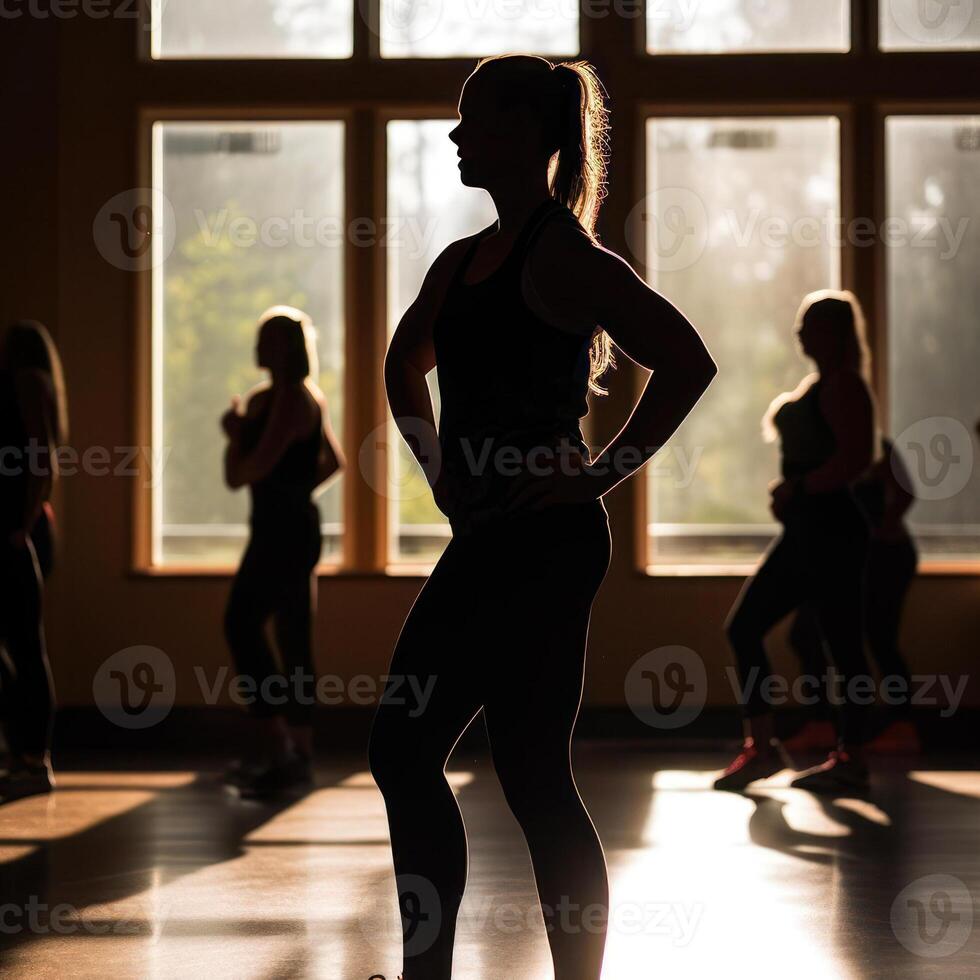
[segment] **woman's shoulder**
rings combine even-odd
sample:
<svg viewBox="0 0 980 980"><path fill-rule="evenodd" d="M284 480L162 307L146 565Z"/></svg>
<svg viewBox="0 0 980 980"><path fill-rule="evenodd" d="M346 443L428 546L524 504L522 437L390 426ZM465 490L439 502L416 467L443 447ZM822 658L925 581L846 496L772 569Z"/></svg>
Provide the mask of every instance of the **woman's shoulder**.
<svg viewBox="0 0 980 980"><path fill-rule="evenodd" d="M587 230L571 210L557 203L548 211L531 237L522 271L522 290L529 305L541 317L556 327L577 334L590 335L598 325L582 314L580 290L603 275L602 262L611 256Z"/></svg>

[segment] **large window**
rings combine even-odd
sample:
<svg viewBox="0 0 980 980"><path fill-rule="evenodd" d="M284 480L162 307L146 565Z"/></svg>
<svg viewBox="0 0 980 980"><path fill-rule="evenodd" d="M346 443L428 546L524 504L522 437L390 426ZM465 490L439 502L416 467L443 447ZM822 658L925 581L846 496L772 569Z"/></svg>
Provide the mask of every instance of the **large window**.
<svg viewBox="0 0 980 980"><path fill-rule="evenodd" d="M153 558L160 564L203 565L232 563L239 555L246 535L247 493L230 494L220 478L224 440L217 421L233 395L243 395L263 377L253 361L257 318L271 305L286 304L308 311L318 329L319 381L327 398L332 423L343 431L343 127L341 122L228 122L158 122L153 128L155 183L170 206L162 240L172 244L169 254L158 256L154 286L154 445L164 460L153 509ZM324 525L324 558L338 555L341 544L341 483L337 482L319 499Z"/></svg>
<svg viewBox="0 0 980 980"><path fill-rule="evenodd" d="M696 323L719 365L719 374L695 411L640 477L622 484L608 499L620 549L634 532L636 566L652 574L745 574L779 530L768 509L767 484L778 476L778 446L764 439L762 420L773 397L794 388L811 367L798 350L793 319L805 294L827 286L853 289L867 311L881 429L896 440L918 498L909 518L929 571L980 569L977 417L980 133L980 3L928 0L709 0L693 3L609 3L584 0L153 0L132 99L143 121L139 188L152 187L154 263L140 273L140 431L163 470L136 492L136 561L165 571L228 570L240 554L247 528L247 495L223 487L219 417L231 398L262 379L252 360L256 319L272 303L306 308L319 328L321 380L350 466L319 500L324 526L324 567L340 572L413 574L438 558L451 532L386 410L382 367L388 341L436 256L447 244L490 224L496 216L487 193L461 186L450 131L461 86L479 57L517 51L594 62L608 91L612 127L610 183L598 230L602 243L620 254ZM608 397L590 399L589 442L599 447L621 427L643 375L621 354ZM435 370L428 379L437 416L440 388Z"/></svg>
<svg viewBox="0 0 980 980"><path fill-rule="evenodd" d="M884 50L911 50L938 49L942 50L973 49L980 47L980 5L971 0L879 0L881 44Z"/></svg>
<svg viewBox="0 0 980 980"><path fill-rule="evenodd" d="M922 551L927 557L960 561L980 554L980 467L975 465L974 427L980 417L980 229L980 116L893 116L886 119L887 211L892 230L887 251L888 299L890 334L888 373L890 427L917 500L909 516Z"/></svg>
<svg viewBox="0 0 980 980"><path fill-rule="evenodd" d="M724 53L846 51L850 47L849 4L846 0L703 0L695 3L676 2L672 0L647 0L647 46L650 53Z"/></svg>
<svg viewBox="0 0 980 980"><path fill-rule="evenodd" d="M353 0L152 0L153 58L345 58L352 53Z"/></svg>
<svg viewBox="0 0 980 980"><path fill-rule="evenodd" d="M425 57L482 56L505 53L516 50L531 51L544 55L574 55L579 49L577 3L573 0L469 0L407 2L403 0L380 0L380 46L383 57Z"/></svg>
<svg viewBox="0 0 980 980"><path fill-rule="evenodd" d="M833 117L705 118L654 118L647 122L647 196L635 216L644 228L647 275L652 284L677 304L699 328L721 369L708 393L648 471L650 563L713 564L756 558L775 530L765 487L778 471L775 448L763 441L760 421L773 397L794 387L809 370L795 347L794 316L806 292L839 285L839 123Z"/></svg>

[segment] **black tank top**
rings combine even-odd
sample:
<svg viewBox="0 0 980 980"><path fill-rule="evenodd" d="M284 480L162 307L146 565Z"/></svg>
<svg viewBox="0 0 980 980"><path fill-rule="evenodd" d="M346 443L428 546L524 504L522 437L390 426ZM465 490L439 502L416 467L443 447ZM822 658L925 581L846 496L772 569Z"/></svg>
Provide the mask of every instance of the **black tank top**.
<svg viewBox="0 0 980 980"><path fill-rule="evenodd" d="M263 478L250 486L253 521L267 519L286 520L298 506L310 503L310 496L316 485L317 466L320 448L322 423L320 409L317 403L316 422L309 435L290 444L269 473ZM248 453L255 448L268 421L272 401L270 396L258 415L246 420L242 441L243 452Z"/></svg>
<svg viewBox="0 0 980 980"><path fill-rule="evenodd" d="M786 479L801 477L822 465L833 455L837 441L819 406L821 380L817 379L799 398L784 403L775 414L773 421L780 435L782 476Z"/></svg>
<svg viewBox="0 0 980 980"><path fill-rule="evenodd" d="M518 464L516 456L537 449L560 451L562 446L571 446L588 458L580 421L587 413L591 336L562 330L545 321L529 308L522 293L522 276L529 249L545 221L561 215L567 220L577 220L563 204L548 198L530 215L504 262L487 277L471 285L462 280L480 241L497 228L493 224L475 236L455 273L432 329L441 401L439 432L444 464L467 484L472 506L490 505L499 499Z"/></svg>

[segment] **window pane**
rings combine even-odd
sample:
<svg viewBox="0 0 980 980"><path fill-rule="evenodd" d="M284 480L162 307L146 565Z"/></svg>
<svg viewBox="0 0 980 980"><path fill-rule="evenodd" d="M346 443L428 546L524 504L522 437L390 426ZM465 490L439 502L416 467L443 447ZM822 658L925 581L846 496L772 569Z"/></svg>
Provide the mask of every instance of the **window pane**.
<svg viewBox="0 0 980 980"><path fill-rule="evenodd" d="M980 46L980 5L968 0L880 0L880 47L885 50L954 49L974 49Z"/></svg>
<svg viewBox="0 0 980 980"><path fill-rule="evenodd" d="M578 0L509 0L505 2L451 3L440 0L424 0L420 3L403 0L381 0L380 48L383 57L444 57L494 55L518 50L545 55L572 55L579 51L578 16Z"/></svg>
<svg viewBox="0 0 980 980"><path fill-rule="evenodd" d="M165 563L223 564L237 560L246 535L247 491L229 492L222 480L223 437L217 422L233 394L243 394L264 377L253 361L257 318L272 304L288 304L309 312L317 328L321 383L336 431L343 426L343 127L340 122L292 123L164 123L154 126L154 182L172 206L159 240L175 242L171 252L154 264L154 450L168 452L154 505L154 561ZM339 554L341 539L341 489L336 481L318 499L324 527L324 558Z"/></svg>
<svg viewBox="0 0 980 980"><path fill-rule="evenodd" d="M836 236L839 207L839 124L835 117L802 118L688 118L648 120L647 137L649 194L635 212L644 229L636 246L645 249L648 281L692 318L719 365L719 376L668 446L651 463L648 480L650 562L681 564L755 561L777 528L768 510L767 483L778 475L778 449L762 440L760 421L773 397L794 387L810 369L796 350L794 316L806 292L839 284L839 253Z"/></svg>
<svg viewBox="0 0 980 980"><path fill-rule="evenodd" d="M448 120L396 121L388 122L388 215L393 225L388 237L387 266L389 335L393 332L404 312L415 298L430 264L449 243L484 228L495 220L496 214L489 196L483 191L467 188L460 183L455 146L447 138L456 121ZM450 531L447 522L432 500L424 475L392 424L389 493L390 560L430 562L438 557L448 540ZM438 419L438 388L435 370L428 377Z"/></svg>
<svg viewBox="0 0 980 980"><path fill-rule="evenodd" d="M679 3L674 0L647 0L647 48L650 53L719 53L801 51L846 51L850 49L849 3L845 0L704 0L696 3Z"/></svg>
<svg viewBox="0 0 980 980"><path fill-rule="evenodd" d="M152 54L156 58L338 58L351 57L352 50L353 0L153 0Z"/></svg>
<svg viewBox="0 0 980 980"><path fill-rule="evenodd" d="M947 559L980 557L980 471L975 465L974 427L980 414L977 380L980 369L980 229L976 217L980 210L980 117L890 117L886 122L887 212L899 242L886 250L888 275L889 389L891 429L918 498L909 515L924 556Z"/></svg>

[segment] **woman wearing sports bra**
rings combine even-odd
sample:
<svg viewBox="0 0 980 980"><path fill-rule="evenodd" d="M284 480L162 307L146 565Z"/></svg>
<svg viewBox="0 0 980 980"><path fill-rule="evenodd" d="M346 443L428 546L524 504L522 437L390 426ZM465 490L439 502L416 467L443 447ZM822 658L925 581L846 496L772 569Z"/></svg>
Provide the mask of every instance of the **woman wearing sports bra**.
<svg viewBox="0 0 980 980"><path fill-rule="evenodd" d="M874 404L865 376L868 362L861 310L852 293L826 290L806 297L796 320L802 352L816 362L817 374L806 377L794 392L779 396L771 405L763 426L773 438L777 431L781 447L782 481L772 488L772 511L784 529L767 553L755 576L745 584L725 626L736 657L743 698L745 741L741 752L715 783L715 788L739 790L784 768L783 754L774 734L772 705L764 699L771 673L763 638L787 614L804 606L812 609L839 680L838 746L825 763L795 779L792 785L816 792L867 788L868 776L862 753L867 708L848 681L859 675L868 676L862 629L863 579L870 533L867 520L853 493L852 485L871 464L875 439Z"/></svg>
<svg viewBox="0 0 980 980"><path fill-rule="evenodd" d="M571 736L580 703L591 604L610 561L610 534L602 496L646 462L667 440L706 389L717 369L696 331L677 309L645 285L622 259L598 245L593 233L603 189L606 116L600 84L586 62L554 65L536 56L508 56L482 60L463 88L452 141L458 148L461 181L491 193L499 220L473 237L453 243L436 259L392 340L384 368L390 408L451 524L452 538L411 609L394 650L390 674L432 679L432 691L423 711L399 697L382 697L371 733L370 765L387 807L403 932L404 980L443 980L451 975L455 925L468 867L465 829L444 772L451 750L474 717L483 710L495 770L528 844L557 978L597 980L602 966L609 889L602 847L576 787L570 761ZM654 373L624 428L593 460L580 430L589 391L600 394L599 379L611 362L611 343ZM442 410L437 433L425 375L437 366ZM572 921L554 919L571 909Z"/></svg>
<svg viewBox="0 0 980 980"><path fill-rule="evenodd" d="M269 371L271 381L250 391L243 415L236 397L221 421L229 442L225 456L225 479L232 490L248 484L251 494L250 538L232 587L225 615L225 633L238 673L254 681L250 707L262 734L263 751L258 759L234 764L226 777L245 796L264 797L309 784L312 777L312 698L314 687L312 644L316 580L314 572L321 549L320 516L311 494L343 466L343 458L328 421L325 398L312 379L317 375L313 327L306 314L288 307L274 307L261 317L256 348L257 365ZM278 663L266 637L265 624L272 617L278 649Z"/></svg>

